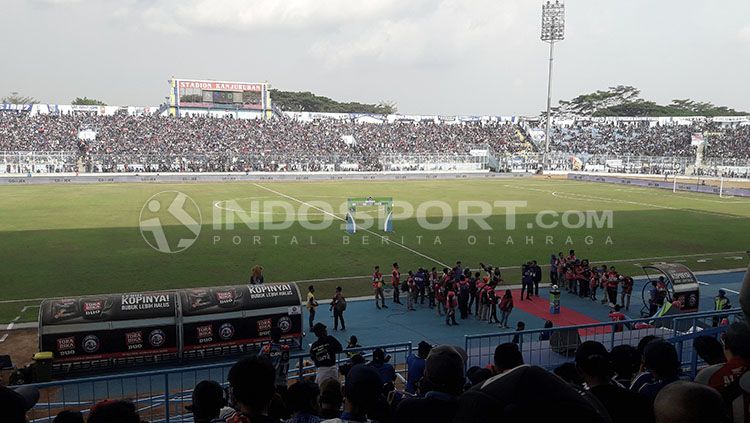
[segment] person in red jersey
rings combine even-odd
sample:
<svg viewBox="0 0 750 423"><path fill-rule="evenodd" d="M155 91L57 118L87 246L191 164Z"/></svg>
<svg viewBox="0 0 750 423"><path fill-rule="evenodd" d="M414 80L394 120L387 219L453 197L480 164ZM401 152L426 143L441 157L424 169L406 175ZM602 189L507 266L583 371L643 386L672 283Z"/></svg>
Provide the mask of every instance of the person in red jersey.
<svg viewBox="0 0 750 423"><path fill-rule="evenodd" d="M614 322L618 322L627 320L627 317L621 311L620 305L615 305L613 311L610 311L609 316L610 320ZM615 332L623 332L623 325L618 323L615 327Z"/></svg>
<svg viewBox="0 0 750 423"><path fill-rule="evenodd" d="M393 266L391 280L393 291L393 300L394 304L402 304L400 300L400 271L398 263L393 262Z"/></svg>
<svg viewBox="0 0 750 423"><path fill-rule="evenodd" d="M611 266L609 270L606 275L606 288L607 296L605 299L609 301L610 306L613 307L617 302L617 293L619 282L619 275L616 271L614 266Z"/></svg>
<svg viewBox="0 0 750 423"><path fill-rule="evenodd" d="M458 303L455 291L451 290L447 292L446 299L446 324L450 326L451 325L458 325L455 318L456 310Z"/></svg>
<svg viewBox="0 0 750 423"><path fill-rule="evenodd" d="M695 382L710 386L719 392L730 407L733 422L750 423L750 392L746 389L750 384L750 376L748 372L750 365L750 328L746 323L736 322L730 325L728 330L723 336L724 352L727 362L713 365L701 370L695 378Z"/></svg>
<svg viewBox="0 0 750 423"><path fill-rule="evenodd" d="M379 266L375 266L374 271L372 277L372 285L374 292L375 304L378 309L384 308L388 308L385 304L383 289L384 282L383 281L383 276L380 271Z"/></svg>
<svg viewBox="0 0 750 423"><path fill-rule="evenodd" d="M620 304L623 306L626 311L629 310L630 303L633 289L634 282L632 277L626 276L621 276L621 281L622 287Z"/></svg>

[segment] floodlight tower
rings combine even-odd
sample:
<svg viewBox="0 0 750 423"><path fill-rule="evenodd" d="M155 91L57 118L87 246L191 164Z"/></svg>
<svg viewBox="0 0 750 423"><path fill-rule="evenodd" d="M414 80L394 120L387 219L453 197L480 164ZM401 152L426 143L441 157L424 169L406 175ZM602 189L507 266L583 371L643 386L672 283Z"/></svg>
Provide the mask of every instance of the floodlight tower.
<svg viewBox="0 0 750 423"><path fill-rule="evenodd" d="M550 151L551 127L551 93L553 62L553 56L554 42L564 40L565 12L565 5L557 0L553 4L549 1L542 5L542 13L541 40L549 43L549 61L548 84L547 96L546 119L544 162L543 166L548 167L548 156Z"/></svg>

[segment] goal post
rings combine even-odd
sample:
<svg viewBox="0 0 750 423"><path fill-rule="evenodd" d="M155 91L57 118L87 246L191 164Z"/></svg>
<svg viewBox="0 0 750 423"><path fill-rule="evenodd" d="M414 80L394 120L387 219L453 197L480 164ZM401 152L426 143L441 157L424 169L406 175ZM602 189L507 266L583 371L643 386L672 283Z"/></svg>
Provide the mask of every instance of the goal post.
<svg viewBox="0 0 750 423"><path fill-rule="evenodd" d="M358 197L356 198L348 198L347 201L346 228L346 232L353 234L357 232L357 223L355 216L358 208L365 207L376 207L384 211L384 218L382 222L382 226L377 226L385 232L393 232L393 201L392 197Z"/></svg>

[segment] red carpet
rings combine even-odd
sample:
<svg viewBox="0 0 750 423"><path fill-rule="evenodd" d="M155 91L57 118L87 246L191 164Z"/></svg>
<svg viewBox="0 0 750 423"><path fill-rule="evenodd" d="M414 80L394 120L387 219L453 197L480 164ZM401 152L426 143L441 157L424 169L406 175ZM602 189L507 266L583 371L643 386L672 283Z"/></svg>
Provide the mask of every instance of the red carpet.
<svg viewBox="0 0 750 423"><path fill-rule="evenodd" d="M553 321L554 327L559 327L580 325L597 323L601 322L567 307L561 306L559 314L551 314L550 311L549 297L532 297L532 300L521 300L520 290L513 290L514 305L516 308L545 320ZM583 329L579 331L582 336L587 335L594 334L594 328L590 329ZM596 328L596 333L610 333L610 328Z"/></svg>

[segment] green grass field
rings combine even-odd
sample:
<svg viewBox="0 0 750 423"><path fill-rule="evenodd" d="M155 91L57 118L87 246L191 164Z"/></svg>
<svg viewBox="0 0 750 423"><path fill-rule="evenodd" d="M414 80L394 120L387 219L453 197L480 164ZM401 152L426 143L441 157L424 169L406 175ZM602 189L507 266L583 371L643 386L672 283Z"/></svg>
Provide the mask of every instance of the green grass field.
<svg viewBox="0 0 750 423"><path fill-rule="evenodd" d="M32 308L21 314L22 307L39 302L7 302L20 299L244 283L253 264L263 265L266 281L292 281L339 278L314 282L322 298L328 295L336 285L343 285L348 296L370 294L369 283L359 276L369 274L376 263L388 275L391 262L398 261L403 272L420 267L439 267L460 260L474 269L481 262L509 268L504 272L506 283L518 283L517 268L524 261L534 259L546 265L550 254L574 248L579 256L599 263L612 261L622 272L640 274L639 263L680 260L694 270L736 268L745 266L744 253L750 246L750 200L615 185L529 178L508 180L480 180L390 181L193 184L149 184L0 186L0 323L21 315L21 321L36 318ZM337 218L327 229L313 230L294 223L287 229L270 229L266 225L283 221L280 208L253 214L252 206L273 201L286 203L314 224L329 216L301 203L329 204L338 218L347 197L389 196L418 208L427 201L444 201L455 216L447 228L438 230L423 228L416 216L395 218L394 233L387 234L375 228L348 237ZM145 242L138 227L142 208L151 196L165 190L179 190L194 200L202 213L201 233L193 245L178 254L167 254L156 251ZM506 208L494 207L485 221L492 229L483 229L470 220L466 229L459 228L459 201L526 201L528 206L516 209L516 229L508 230ZM611 228L563 228L563 218L545 214L541 221L546 225L558 221L557 228L540 228L537 213L544 210L561 212L572 210L612 211ZM233 230L225 227L227 210L243 210L260 228L254 230L237 221ZM191 234L174 220L162 219L169 240ZM429 223L436 224L442 218L440 209L432 206L421 213ZM358 212L358 218L377 215L376 210ZM397 202L395 212L401 216L403 209ZM213 226L217 215L220 219L219 229ZM383 242L383 234L395 242Z"/></svg>

